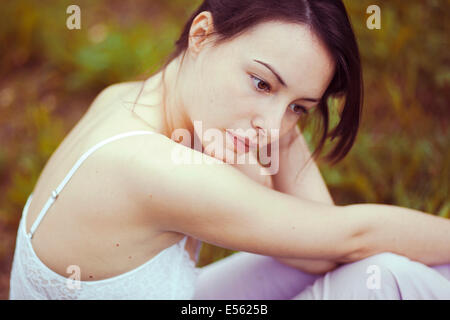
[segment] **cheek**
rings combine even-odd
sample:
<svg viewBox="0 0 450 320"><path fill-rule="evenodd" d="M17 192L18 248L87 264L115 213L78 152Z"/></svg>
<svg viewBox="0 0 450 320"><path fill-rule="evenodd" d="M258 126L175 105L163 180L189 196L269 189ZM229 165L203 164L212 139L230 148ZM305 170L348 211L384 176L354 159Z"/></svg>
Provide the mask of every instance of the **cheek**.
<svg viewBox="0 0 450 320"><path fill-rule="evenodd" d="M297 125L298 121L299 121L299 117L292 113L287 110L284 116L281 124L280 133L281 134L288 131L296 125Z"/></svg>
<svg viewBox="0 0 450 320"><path fill-rule="evenodd" d="M214 85L208 93L207 101L212 110L211 115L216 117L223 118L228 118L240 113L239 110L243 110L243 96L241 93L242 90L235 79L233 80L228 76L223 78L217 79L215 80Z"/></svg>
<svg viewBox="0 0 450 320"><path fill-rule="evenodd" d="M217 125L221 124L230 125L245 118L251 117L260 102L257 101L257 96L250 85L250 81L246 72L240 67L231 63L216 66L212 65L208 72L203 75L202 79L203 87L197 92L201 96L202 114L205 120L214 121Z"/></svg>

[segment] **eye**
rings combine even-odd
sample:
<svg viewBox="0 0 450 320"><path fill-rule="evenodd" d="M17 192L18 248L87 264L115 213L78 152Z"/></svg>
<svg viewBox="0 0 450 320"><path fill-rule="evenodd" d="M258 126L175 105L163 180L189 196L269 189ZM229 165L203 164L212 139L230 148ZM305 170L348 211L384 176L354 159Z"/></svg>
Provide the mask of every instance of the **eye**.
<svg viewBox="0 0 450 320"><path fill-rule="evenodd" d="M270 92L271 88L270 84L262 80L257 77L250 75L251 78L254 82L257 91L263 91ZM308 114L308 111L306 107L295 104L291 104L289 107L290 107L292 111L298 115L304 114Z"/></svg>
<svg viewBox="0 0 450 320"><path fill-rule="evenodd" d="M303 113L304 114L308 114L308 110L303 106L301 106L296 104L292 104L289 106L292 111L297 114L300 115Z"/></svg>
<svg viewBox="0 0 450 320"><path fill-rule="evenodd" d="M258 91L264 91L268 92L271 90L271 86L266 82L256 77L251 75L250 77L254 82L255 86Z"/></svg>

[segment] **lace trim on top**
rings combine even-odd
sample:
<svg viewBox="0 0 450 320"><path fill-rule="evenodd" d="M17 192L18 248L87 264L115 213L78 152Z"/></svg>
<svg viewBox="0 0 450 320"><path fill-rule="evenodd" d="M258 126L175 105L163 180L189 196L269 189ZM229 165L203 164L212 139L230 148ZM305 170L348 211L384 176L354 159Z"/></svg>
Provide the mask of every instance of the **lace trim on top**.
<svg viewBox="0 0 450 320"><path fill-rule="evenodd" d="M10 283L10 299L157 299L192 299L195 288L195 283L201 268L196 268L188 253L184 248L187 236L177 243L163 250L143 264L127 272L105 279L90 281L76 281L58 274L46 266L39 258L32 247L31 240L27 235L25 222L32 195L30 194L23 211L18 230ZM199 244L196 254L198 260Z"/></svg>

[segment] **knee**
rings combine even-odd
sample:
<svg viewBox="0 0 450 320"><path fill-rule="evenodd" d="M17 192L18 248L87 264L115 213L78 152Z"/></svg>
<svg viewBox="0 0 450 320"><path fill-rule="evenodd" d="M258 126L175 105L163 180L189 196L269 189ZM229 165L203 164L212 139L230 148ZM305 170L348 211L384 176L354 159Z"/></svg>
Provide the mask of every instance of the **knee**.
<svg viewBox="0 0 450 320"><path fill-rule="evenodd" d="M381 282L395 284L400 278L404 279L413 276L417 270L423 266L419 263L415 262L404 256L389 252L383 252L365 258L355 262L341 266L342 272L353 277L359 278L365 282L378 277L380 278Z"/></svg>
<svg viewBox="0 0 450 320"><path fill-rule="evenodd" d="M402 269L401 265L408 260L401 256L386 252L374 255L354 262L341 265L336 269L327 273L324 277L320 278L310 287L299 295L297 299L390 299L397 300L401 298L397 278L391 270L396 269Z"/></svg>
<svg viewBox="0 0 450 320"><path fill-rule="evenodd" d="M405 282L409 282L410 278L413 277L415 268L414 262L403 256L388 252L383 252L340 267L327 275L324 280L329 282L328 288L345 288L345 293L338 291L329 293L331 297L338 297L342 295L349 298L364 299L392 299L396 300L402 298L401 288Z"/></svg>
<svg viewBox="0 0 450 320"><path fill-rule="evenodd" d="M356 262L364 265L373 269L379 268L379 270L388 271L394 275L398 275L403 274L410 272L418 267L422 266L419 262L412 261L408 258L404 256L389 252L382 252L384 253L379 253Z"/></svg>
<svg viewBox="0 0 450 320"><path fill-rule="evenodd" d="M407 263L411 261L410 259L404 256L389 252L383 252L365 258L359 261L364 261L376 264L383 265L397 265Z"/></svg>

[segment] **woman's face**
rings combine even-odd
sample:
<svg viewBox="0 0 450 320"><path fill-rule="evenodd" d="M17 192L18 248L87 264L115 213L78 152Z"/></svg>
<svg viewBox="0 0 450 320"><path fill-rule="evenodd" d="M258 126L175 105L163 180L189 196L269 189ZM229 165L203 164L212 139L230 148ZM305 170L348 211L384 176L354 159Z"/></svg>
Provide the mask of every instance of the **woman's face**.
<svg viewBox="0 0 450 320"><path fill-rule="evenodd" d="M230 41L214 47L209 44L194 48L192 52L186 56L190 76L183 88L184 103L191 121L201 121L202 133L211 128L219 129L226 137L225 130L243 130L237 134L258 143L257 135L262 133L258 129L265 130L269 144L279 138L270 133L277 129L280 137L294 126L303 115L316 107L334 75L334 61L322 43L304 25L280 22L267 22L261 24ZM201 29L201 18L193 22L192 31ZM233 142L226 147L235 150ZM201 137L201 132L195 128L197 136ZM265 140L260 140L260 147L264 145ZM203 141L204 147L209 143ZM191 42L190 51L193 46Z"/></svg>

